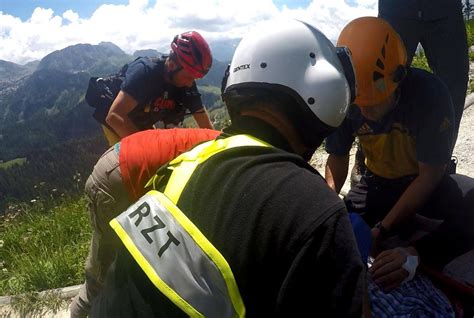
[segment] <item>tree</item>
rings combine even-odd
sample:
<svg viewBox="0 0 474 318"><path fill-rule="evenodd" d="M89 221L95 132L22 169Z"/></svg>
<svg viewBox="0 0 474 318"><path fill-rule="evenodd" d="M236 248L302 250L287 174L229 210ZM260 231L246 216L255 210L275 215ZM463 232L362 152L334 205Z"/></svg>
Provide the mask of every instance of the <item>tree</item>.
<svg viewBox="0 0 474 318"><path fill-rule="evenodd" d="M465 0L463 6L463 11L465 18L467 21L470 20L471 17L474 10L473 6L470 4L470 0Z"/></svg>

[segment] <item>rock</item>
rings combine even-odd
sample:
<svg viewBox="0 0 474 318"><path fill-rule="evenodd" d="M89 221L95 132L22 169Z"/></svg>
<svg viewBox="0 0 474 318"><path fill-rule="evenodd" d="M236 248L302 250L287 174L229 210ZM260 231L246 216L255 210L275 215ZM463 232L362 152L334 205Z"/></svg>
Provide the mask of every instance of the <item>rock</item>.
<svg viewBox="0 0 474 318"><path fill-rule="evenodd" d="M469 107L473 104L474 104L474 93L469 93L471 94L467 95L465 102L464 109L468 108Z"/></svg>

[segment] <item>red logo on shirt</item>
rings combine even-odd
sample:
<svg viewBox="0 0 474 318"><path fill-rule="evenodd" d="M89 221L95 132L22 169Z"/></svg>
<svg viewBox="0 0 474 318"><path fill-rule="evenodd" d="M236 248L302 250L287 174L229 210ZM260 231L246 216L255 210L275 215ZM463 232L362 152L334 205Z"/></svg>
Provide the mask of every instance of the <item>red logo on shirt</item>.
<svg viewBox="0 0 474 318"><path fill-rule="evenodd" d="M162 97L158 97L153 103L152 105L153 107L153 111L157 112L164 109L173 109L175 108L175 104L174 100L168 99L166 99Z"/></svg>

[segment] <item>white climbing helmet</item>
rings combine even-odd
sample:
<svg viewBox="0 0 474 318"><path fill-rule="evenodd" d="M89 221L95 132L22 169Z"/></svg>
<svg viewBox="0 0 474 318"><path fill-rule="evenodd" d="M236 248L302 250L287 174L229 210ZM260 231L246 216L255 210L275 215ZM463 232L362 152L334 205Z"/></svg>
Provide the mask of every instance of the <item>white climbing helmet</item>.
<svg viewBox="0 0 474 318"><path fill-rule="evenodd" d="M241 88L262 87L281 90L290 94L298 101L299 107L308 109L323 123L331 128L335 128L341 124L346 114L349 105L355 94L355 79L349 51L344 48L335 48L322 32L307 23L295 20L275 20L263 24L255 29L242 39L235 52L228 73L227 82L223 84L223 95L224 99L229 92Z"/></svg>

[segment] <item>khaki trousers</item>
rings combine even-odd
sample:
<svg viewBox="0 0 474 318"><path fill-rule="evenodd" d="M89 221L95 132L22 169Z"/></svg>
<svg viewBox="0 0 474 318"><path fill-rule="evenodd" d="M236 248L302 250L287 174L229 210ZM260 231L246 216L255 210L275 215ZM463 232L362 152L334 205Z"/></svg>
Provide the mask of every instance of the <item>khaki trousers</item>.
<svg viewBox="0 0 474 318"><path fill-rule="evenodd" d="M86 263L85 270L85 281L78 294L73 301L70 308L71 317L86 317L90 310L93 299L98 295L103 286L107 270L114 258L119 242L118 238L108 223L112 219L127 209L131 203L122 181L119 164L119 157L113 146L109 150L104 153L95 166L85 185L85 192L89 200L88 206L92 228L92 238Z"/></svg>

